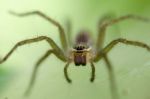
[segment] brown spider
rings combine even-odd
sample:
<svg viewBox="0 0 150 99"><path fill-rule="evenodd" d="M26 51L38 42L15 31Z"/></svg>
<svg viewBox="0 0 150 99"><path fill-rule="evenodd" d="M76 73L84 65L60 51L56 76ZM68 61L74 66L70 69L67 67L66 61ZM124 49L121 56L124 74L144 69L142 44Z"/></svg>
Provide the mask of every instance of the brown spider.
<svg viewBox="0 0 150 99"><path fill-rule="evenodd" d="M81 31L76 38L76 41L73 47L69 48L68 45L70 42L69 38L67 43L67 41L66 36L63 28L58 22L47 16L41 12L39 11L34 11L25 13L20 13L10 12L10 13L17 16L22 17L33 15L37 15L45 19L49 22L56 26L58 29L60 34L60 38L62 46L62 48L61 48L49 37L44 36L40 36L35 38L28 39L18 42L2 60L0 60L0 64L6 61L15 50L19 47L23 45L37 42L45 40L52 48L53 49L50 49L38 60L34 68L30 83L26 91L26 94L29 93L34 84L37 72L38 69L40 65L49 55L53 54L59 59L64 62L66 62L66 64L64 68L64 75L68 83L71 83L71 80L68 75L68 70L67 72L70 63L73 62L75 63L75 66L84 66L89 62L91 66L91 70L92 69L90 81L93 82L95 78L95 70L94 61L95 63L103 59L104 59L105 62L108 69L109 76L111 88L113 99L117 99L118 97L117 92L117 88L115 83L114 72L113 68L107 56L108 52L116 45L119 43L121 43L136 46L147 49L149 52L150 50L150 46L149 46L144 43L136 41L131 41L123 38L119 38L110 42L108 45L103 48L103 44L105 35L105 32L107 27L124 20L129 19L133 19L140 20L146 22L150 21L149 19L137 16L132 15L128 15L120 17L115 19L111 19L111 20L107 17L102 18L99 23L99 28L96 45L95 44L96 47L95 48L90 45L91 44L90 41L89 32L87 31ZM68 23L68 36L70 32L70 26Z"/></svg>

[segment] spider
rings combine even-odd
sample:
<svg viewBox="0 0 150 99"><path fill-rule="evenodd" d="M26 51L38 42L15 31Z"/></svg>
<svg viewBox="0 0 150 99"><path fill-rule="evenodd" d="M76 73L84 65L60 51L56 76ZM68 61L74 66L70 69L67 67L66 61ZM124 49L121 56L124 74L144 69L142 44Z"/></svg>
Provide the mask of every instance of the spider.
<svg viewBox="0 0 150 99"><path fill-rule="evenodd" d="M103 48L103 44L107 27L108 27L121 21L128 19L133 19L142 21L146 22L150 21L149 19L143 17L132 15L128 15L112 19L107 18L109 17L104 17L100 20L99 24L97 40L94 48L90 43L91 39L90 41L89 31L80 31L75 40L75 42L73 46L69 47L70 39L69 37L68 42L67 41L66 35L63 27L58 22L39 11L34 11L22 13L18 13L11 11L9 12L15 16L24 17L33 15L37 15L43 18L52 24L57 27L60 35L60 39L62 46L62 48L57 45L50 37L45 36L41 36L29 39L23 40L19 42L8 52L4 58L0 60L0 64L1 64L7 60L18 47L28 44L39 42L44 40L53 48L51 49L50 49L39 59L35 65L31 79L25 94L28 94L32 88L35 82L37 72L42 62L52 54L53 54L60 60L66 63L65 67L64 68L64 74L65 78L68 83L71 83L72 81L69 77L68 72L68 68L70 63L74 62L75 66L86 66L87 63L90 63L91 69L91 74L90 81L94 83L95 77L95 65L93 64L103 59L105 62L108 70L110 82L111 89L113 97L113 99L117 99L118 98L117 91L117 87L115 82L114 71L110 61L107 55L114 46L120 43L140 47L146 49L150 52L150 46L144 43L137 41L133 41L122 38L119 38L112 41L107 45ZM67 34L70 35L70 25L68 24Z"/></svg>

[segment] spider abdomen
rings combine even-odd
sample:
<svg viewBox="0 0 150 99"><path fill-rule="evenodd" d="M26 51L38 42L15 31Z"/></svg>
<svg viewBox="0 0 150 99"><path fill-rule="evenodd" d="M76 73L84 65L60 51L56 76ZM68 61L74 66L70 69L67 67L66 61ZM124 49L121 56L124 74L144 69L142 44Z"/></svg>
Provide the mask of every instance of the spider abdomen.
<svg viewBox="0 0 150 99"><path fill-rule="evenodd" d="M83 54L82 52L80 53L75 53L74 56L74 62L76 66L81 66L79 65L85 66L86 64L86 54Z"/></svg>

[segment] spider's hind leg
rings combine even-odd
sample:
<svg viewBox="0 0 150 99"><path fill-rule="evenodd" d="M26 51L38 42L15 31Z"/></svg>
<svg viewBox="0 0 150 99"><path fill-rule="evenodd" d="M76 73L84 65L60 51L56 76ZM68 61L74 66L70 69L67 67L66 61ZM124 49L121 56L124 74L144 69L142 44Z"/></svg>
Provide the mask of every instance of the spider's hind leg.
<svg viewBox="0 0 150 99"><path fill-rule="evenodd" d="M110 85L111 92L113 99L121 99L119 98L118 89L116 83L115 75L114 74L114 70L112 65L109 59L106 54L102 56L104 57L103 58L106 64L108 71L109 75Z"/></svg>
<svg viewBox="0 0 150 99"><path fill-rule="evenodd" d="M97 55L93 61L96 62L97 62L102 59L104 59L105 62L107 67L108 72L109 76L108 74L109 77L110 83L111 92L113 99L119 99L118 89L117 88L116 81L114 73L114 70L112 65L107 55L107 51L106 53L101 51L100 50L98 54L97 52Z"/></svg>

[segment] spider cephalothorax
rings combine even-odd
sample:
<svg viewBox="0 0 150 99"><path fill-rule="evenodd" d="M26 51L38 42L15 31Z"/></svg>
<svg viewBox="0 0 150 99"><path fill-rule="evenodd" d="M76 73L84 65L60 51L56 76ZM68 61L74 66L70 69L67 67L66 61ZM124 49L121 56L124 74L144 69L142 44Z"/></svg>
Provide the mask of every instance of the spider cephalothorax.
<svg viewBox="0 0 150 99"><path fill-rule="evenodd" d="M113 68L108 57L107 56L108 52L116 45L119 43L127 44L129 45L136 46L147 49L149 51L150 51L150 47L146 44L141 42L128 40L123 38L119 38L110 42L109 44L104 47L103 46L104 39L105 35L106 28L109 26L126 19L134 19L146 22L150 20L146 18L141 17L132 15L128 15L124 16L114 19L109 20L105 15L106 18L102 18L99 23L98 34L96 41L95 48L96 46L95 50L91 44L92 44L91 41L89 34L89 32L81 31L77 37L75 41L75 45L74 46L71 50L71 54L67 55L69 56L66 55L68 48L69 43L71 46L71 37L67 37L69 38L68 41L70 42L67 42L66 36L63 28L58 22L47 16L41 12L39 11L34 11L32 12L22 13L18 14L20 13L11 12L11 14L22 17L33 15L37 15L47 20L47 21L51 23L58 28L60 34L60 38L62 46L62 48L57 45L50 37L42 36L41 36L34 38L24 40L17 43L0 62L1 63L5 62L16 49L21 46L24 45L41 41L45 40L51 47L37 62L35 65L31 79L31 80L25 94L28 94L30 91L35 81L36 75L40 65L49 55L54 54L57 58L66 63L65 67L64 68L64 75L66 79L70 84L72 80L69 78L68 73L68 68L70 63L74 61L75 65L78 66L80 65L85 66L89 61L91 68L91 74L90 81L93 82L95 78L95 70L94 61L95 63L103 59L105 62L108 70L111 88L113 99L118 99L117 90L117 88L115 82L114 73ZM69 33L71 33L69 26L68 27L68 33L67 31L68 36L70 36Z"/></svg>
<svg viewBox="0 0 150 99"><path fill-rule="evenodd" d="M89 60L89 55L91 51L91 46L89 44L89 39L90 41L88 32L82 31L81 33L80 31L76 38L76 42L74 47L72 51L73 53L73 59L76 66L81 66L79 65L85 66Z"/></svg>

